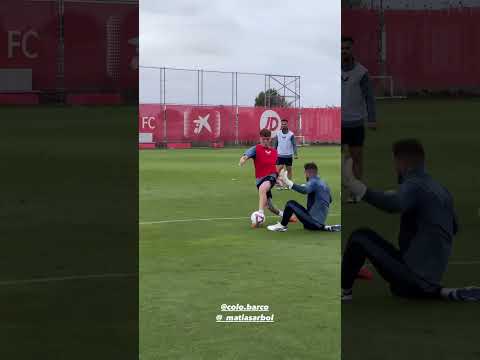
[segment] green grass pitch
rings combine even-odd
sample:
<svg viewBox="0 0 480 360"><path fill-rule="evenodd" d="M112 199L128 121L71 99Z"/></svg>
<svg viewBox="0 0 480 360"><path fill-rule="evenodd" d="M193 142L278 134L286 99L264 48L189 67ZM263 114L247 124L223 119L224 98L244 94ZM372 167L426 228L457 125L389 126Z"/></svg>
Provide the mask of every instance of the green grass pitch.
<svg viewBox="0 0 480 360"><path fill-rule="evenodd" d="M365 176L368 186L379 189L394 189L396 185L391 158L391 143L399 138L417 137L424 143L427 159L427 170L450 190L454 198L460 224L460 231L454 240L454 249L450 264L443 284L448 287L471 285L480 285L479 200L480 173L478 169L478 145L480 100L459 100L440 99L426 100L410 100L378 102L378 115L380 127L377 131L368 131L365 152ZM354 288L354 302L342 305L342 345L343 359L350 360L361 358L373 360L422 359L454 359L471 360L480 359L480 351L478 345L478 320L480 316L479 304L449 303L434 301L403 300L392 297L385 283L377 273L373 282L357 282ZM342 206L343 226L342 237L343 243L355 227L368 226L396 244L400 216L383 213L365 204Z"/></svg>
<svg viewBox="0 0 480 360"><path fill-rule="evenodd" d="M138 296L137 277L138 234L137 215L138 141L136 120L139 111L135 106L103 107L34 106L30 107L1 107L0 140L2 192L0 201L1 235L0 286L0 310L1 314L0 338L4 339L0 349L1 359L68 359L72 360L92 358L133 358L137 353L136 342L131 339L137 337ZM132 276L101 277L112 273ZM100 275L89 279L88 275Z"/></svg>
<svg viewBox="0 0 480 360"><path fill-rule="evenodd" d="M230 148L219 150L201 149L140 151L140 359L338 359L340 355L340 303L339 299L340 263L340 233L307 232L298 224L291 225L287 233L272 233L265 228L251 229L249 215L259 206L251 162L241 169L237 162L245 148ZM304 162L315 161L319 165L321 177L330 185L334 199L328 223L340 223L340 146L319 146L299 148L300 159L294 163L294 177L297 182L304 183L302 167ZM225 304L267 304L274 315L274 323L216 323L216 315L221 314L220 305ZM292 198L305 204L307 198L294 192L273 190L274 201L279 207ZM180 219L242 218L225 220L172 222ZM267 212L267 225L276 222L276 218ZM242 313L222 313L237 315Z"/></svg>

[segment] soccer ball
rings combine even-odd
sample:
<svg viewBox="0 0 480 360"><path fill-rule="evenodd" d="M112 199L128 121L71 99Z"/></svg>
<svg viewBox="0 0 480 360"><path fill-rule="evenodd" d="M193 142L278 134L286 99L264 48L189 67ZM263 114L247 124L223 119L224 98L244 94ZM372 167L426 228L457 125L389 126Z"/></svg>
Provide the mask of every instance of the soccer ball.
<svg viewBox="0 0 480 360"><path fill-rule="evenodd" d="M252 227L258 227L262 225L265 221L265 215L258 211L256 211L251 214L251 219Z"/></svg>

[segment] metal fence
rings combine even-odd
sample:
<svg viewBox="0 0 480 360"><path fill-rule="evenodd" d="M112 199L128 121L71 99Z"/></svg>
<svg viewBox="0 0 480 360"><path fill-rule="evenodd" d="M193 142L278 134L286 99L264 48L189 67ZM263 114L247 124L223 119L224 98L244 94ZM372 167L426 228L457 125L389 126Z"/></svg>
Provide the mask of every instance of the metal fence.
<svg viewBox="0 0 480 360"><path fill-rule="evenodd" d="M301 78L297 75L292 75L257 73L217 71L198 69L186 69L163 67L140 66L139 70L140 92L140 103L147 103L193 105L217 105L240 106L256 106L256 98L263 95L261 106L268 107L280 107L301 108Z"/></svg>

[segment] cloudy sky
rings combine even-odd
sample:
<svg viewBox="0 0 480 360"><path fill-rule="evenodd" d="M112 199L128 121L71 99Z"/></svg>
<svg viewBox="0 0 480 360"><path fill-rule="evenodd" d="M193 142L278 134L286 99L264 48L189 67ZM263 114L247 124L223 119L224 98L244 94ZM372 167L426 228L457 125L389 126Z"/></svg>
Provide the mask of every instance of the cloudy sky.
<svg viewBox="0 0 480 360"><path fill-rule="evenodd" d="M179 0L172 1L140 0L140 66L153 66L294 75L301 76L302 106L340 105L340 0L319 1L311 0ZM197 103L197 74L193 72L168 71L167 76L167 102ZM231 104L232 80L230 74L206 74L204 78L204 103L216 103ZM140 97L143 102L159 102L159 71L140 68ZM264 89L264 76L239 76L239 103L253 106L253 99L258 92Z"/></svg>

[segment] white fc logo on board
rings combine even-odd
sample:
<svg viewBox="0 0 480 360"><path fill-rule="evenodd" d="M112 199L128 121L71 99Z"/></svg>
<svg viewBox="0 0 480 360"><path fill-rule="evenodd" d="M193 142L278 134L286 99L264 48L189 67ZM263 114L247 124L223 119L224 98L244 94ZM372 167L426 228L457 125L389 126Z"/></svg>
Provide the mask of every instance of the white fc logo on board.
<svg viewBox="0 0 480 360"><path fill-rule="evenodd" d="M280 127L280 124L281 120L279 114L272 110L265 110L261 116L260 121L260 129L264 129L265 128L271 131L272 132L272 136L275 136Z"/></svg>
<svg viewBox="0 0 480 360"><path fill-rule="evenodd" d="M23 56L29 59L34 59L38 58L38 53L29 46L31 38L38 39L40 38L38 32L31 30L24 32L17 30L12 30L8 32L8 59L11 59L15 57L15 49L18 48L21 52Z"/></svg>

